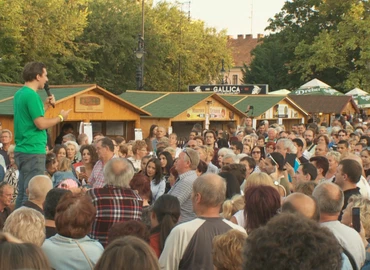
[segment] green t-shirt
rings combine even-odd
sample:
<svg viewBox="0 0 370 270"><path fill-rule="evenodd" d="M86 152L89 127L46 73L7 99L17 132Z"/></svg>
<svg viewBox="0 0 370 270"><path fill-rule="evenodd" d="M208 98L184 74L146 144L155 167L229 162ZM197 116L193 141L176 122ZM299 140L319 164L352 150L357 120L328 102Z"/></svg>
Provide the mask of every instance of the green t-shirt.
<svg viewBox="0 0 370 270"><path fill-rule="evenodd" d="M39 95L33 90L27 86L23 86L20 90L17 91L14 97L14 122L15 144L16 142L15 152L19 152L31 154L45 154L46 152L45 146L46 148L47 139L46 130L42 130L38 129L34 123L34 120L39 117L44 117L44 106L42 101Z"/></svg>

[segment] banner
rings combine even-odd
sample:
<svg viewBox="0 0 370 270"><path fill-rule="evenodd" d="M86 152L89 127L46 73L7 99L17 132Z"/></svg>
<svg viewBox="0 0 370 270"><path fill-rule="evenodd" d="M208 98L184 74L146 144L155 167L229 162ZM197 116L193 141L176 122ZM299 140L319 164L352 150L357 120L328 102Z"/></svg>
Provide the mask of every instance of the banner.
<svg viewBox="0 0 370 270"><path fill-rule="evenodd" d="M212 92L220 94L248 94L253 95L264 94L268 94L268 85L266 84L246 84L244 85L189 85L188 90L189 88L189 92Z"/></svg>

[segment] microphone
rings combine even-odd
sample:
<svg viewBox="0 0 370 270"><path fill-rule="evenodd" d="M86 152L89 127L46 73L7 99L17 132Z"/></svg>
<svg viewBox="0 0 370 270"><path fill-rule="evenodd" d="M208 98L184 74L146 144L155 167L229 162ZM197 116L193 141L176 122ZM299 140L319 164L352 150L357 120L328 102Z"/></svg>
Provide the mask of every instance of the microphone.
<svg viewBox="0 0 370 270"><path fill-rule="evenodd" d="M44 88L46 92L48 97L52 96L51 91L50 93L50 89L47 81L44 86ZM49 103L51 104L53 108L55 108L55 104Z"/></svg>

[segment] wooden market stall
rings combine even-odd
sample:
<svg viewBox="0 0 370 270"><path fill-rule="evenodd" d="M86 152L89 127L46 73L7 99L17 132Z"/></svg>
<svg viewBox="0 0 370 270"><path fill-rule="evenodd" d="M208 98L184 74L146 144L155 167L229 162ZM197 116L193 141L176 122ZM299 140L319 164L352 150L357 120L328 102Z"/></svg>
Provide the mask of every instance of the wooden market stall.
<svg viewBox="0 0 370 270"><path fill-rule="evenodd" d="M149 129L152 124L165 127L166 129L170 128L181 137L187 137L195 123L201 124L203 128L216 130L221 129L226 129L227 122L235 122L237 126L245 115L242 111L236 108L217 94L213 93L179 92L154 92L128 91L120 95L120 97L149 112L152 116L141 116L141 125L144 137L148 136Z"/></svg>
<svg viewBox="0 0 370 270"><path fill-rule="evenodd" d="M242 111L246 111L248 116L252 118L253 122L253 127L257 128L259 123L263 120L268 120L270 125L274 123L283 124L287 130L290 130L293 124L305 123L309 114L287 96L263 95L222 95L222 97L238 109Z"/></svg>
<svg viewBox="0 0 370 270"><path fill-rule="evenodd" d="M304 96L294 95L287 96L306 111L311 114L311 117L317 118L321 122L325 122L330 125L331 121L335 118L335 115L353 115L360 112L358 107L351 96L344 96L346 95L338 96L316 95L306 95Z"/></svg>

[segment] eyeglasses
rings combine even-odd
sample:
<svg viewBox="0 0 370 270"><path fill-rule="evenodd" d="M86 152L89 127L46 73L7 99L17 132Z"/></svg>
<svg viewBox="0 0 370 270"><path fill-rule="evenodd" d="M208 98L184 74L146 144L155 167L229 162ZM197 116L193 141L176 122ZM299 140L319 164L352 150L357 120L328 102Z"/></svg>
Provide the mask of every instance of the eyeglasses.
<svg viewBox="0 0 370 270"><path fill-rule="evenodd" d="M252 154L260 154L262 152L260 151L253 151Z"/></svg>
<svg viewBox="0 0 370 270"><path fill-rule="evenodd" d="M191 164L192 162L192 160L186 149L183 150L183 151L188 157L190 161Z"/></svg>

